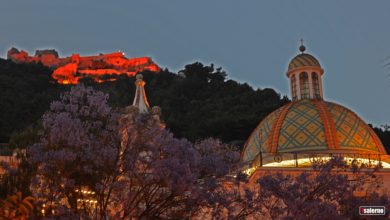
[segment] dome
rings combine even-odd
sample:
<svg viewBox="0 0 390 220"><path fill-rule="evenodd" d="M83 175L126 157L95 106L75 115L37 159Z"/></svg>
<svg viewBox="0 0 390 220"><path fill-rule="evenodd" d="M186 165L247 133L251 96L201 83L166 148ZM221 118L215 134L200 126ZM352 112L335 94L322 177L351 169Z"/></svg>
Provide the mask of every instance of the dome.
<svg viewBox="0 0 390 220"><path fill-rule="evenodd" d="M265 153L306 153L310 152L321 153L348 153L387 154L380 140L370 127L352 111L338 104L321 100L305 99L298 101L289 103L271 113L263 119L252 133L246 143L242 155L242 161L247 162L252 161L260 152Z"/></svg>
<svg viewBox="0 0 390 220"><path fill-rule="evenodd" d="M301 53L293 58L290 62L288 66L288 71L289 71L296 68L303 67L313 66L322 68L318 60L313 56L307 53Z"/></svg>

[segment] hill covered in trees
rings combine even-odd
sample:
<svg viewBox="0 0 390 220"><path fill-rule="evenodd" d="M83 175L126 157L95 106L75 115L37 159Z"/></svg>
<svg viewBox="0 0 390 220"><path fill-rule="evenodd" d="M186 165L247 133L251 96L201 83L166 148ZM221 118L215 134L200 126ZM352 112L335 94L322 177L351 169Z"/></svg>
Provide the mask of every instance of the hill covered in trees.
<svg viewBox="0 0 390 220"><path fill-rule="evenodd" d="M40 64L16 64L11 61L0 59L0 139L0 143L6 143L12 133L19 132L34 124L41 118L43 113L47 110L51 101L58 98L60 93L64 89L52 82L51 75L51 70Z"/></svg>
<svg viewBox="0 0 390 220"><path fill-rule="evenodd" d="M186 66L178 73L173 73L166 69L158 73L148 72L143 72L146 83L145 87L149 102L152 106L156 105L162 107L162 117L168 128L178 137L184 137L192 141L196 141L210 136L218 138L225 142L233 142L241 144L245 141L261 119L271 112L289 101L287 97L283 97L271 88L255 89L245 83L240 83L228 78L225 72L220 68L216 68L212 65L206 66L197 62ZM0 86L1 90L0 97L0 142L14 141L18 139L26 139L34 137L42 115L49 107L51 101L59 98L62 92L68 90L70 86L57 84L51 77L51 70L40 64L16 64L11 61L0 59ZM120 108L132 104L135 91L134 77L120 75L115 77L116 81L100 83L95 83L93 79L84 79L80 82L110 94L109 102L111 106ZM385 146L390 147L390 131L382 128L375 128Z"/></svg>

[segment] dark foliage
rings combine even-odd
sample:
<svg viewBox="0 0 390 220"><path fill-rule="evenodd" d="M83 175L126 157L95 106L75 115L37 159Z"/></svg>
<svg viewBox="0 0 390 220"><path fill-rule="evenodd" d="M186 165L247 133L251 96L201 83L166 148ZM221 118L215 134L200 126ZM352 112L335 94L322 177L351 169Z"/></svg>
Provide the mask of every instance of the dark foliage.
<svg viewBox="0 0 390 220"><path fill-rule="evenodd" d="M206 66L200 63L194 63L187 66L177 74L171 73L166 69L157 74L150 72L143 72L144 78L147 83L146 90L149 102L153 105L159 105L162 109L162 118L165 122L170 130L178 137L184 137L192 141L210 137L218 138L225 142L239 141L237 143L243 143L261 119L274 110L288 102L287 97L282 97L272 89L259 89L255 90L246 83L241 84L233 80L228 80L224 71L220 68L216 68L212 65ZM101 84L95 84L91 81L87 80L83 82L110 94L110 101L113 106L118 106L122 107L130 104L134 96L135 89L134 82L134 78L129 78L125 76L119 76L115 82L109 82Z"/></svg>
<svg viewBox="0 0 390 220"><path fill-rule="evenodd" d="M368 125L371 127L372 127L382 142L388 154L390 154L390 126L386 124L387 125L383 125L380 127L374 127L370 124Z"/></svg>
<svg viewBox="0 0 390 220"><path fill-rule="evenodd" d="M148 100L152 106L156 105L162 107L162 117L168 128L178 137L184 137L192 141L203 139L207 137L213 137L218 138L225 142L234 142L242 145L255 127L266 115L289 101L286 97L282 97L272 89L254 89L246 83L241 83L227 78L225 72L220 68L216 68L212 65L207 66L197 62L186 66L177 74L165 69L159 73L143 72ZM11 137L14 147L30 141L22 138L34 138L31 136L37 132L31 129L39 127L38 121L43 113L48 109L50 101L58 99L60 93L69 89L70 86L58 85L50 78L51 70L39 64L16 64L7 60L0 59L0 142L7 143ZM115 77L116 81L97 84L91 79L86 78L81 81L85 84L110 94L109 104L114 107L123 107L131 104L135 93L134 77L129 77L125 75ZM379 128L374 128L389 152L390 140L390 131Z"/></svg>
<svg viewBox="0 0 390 220"><path fill-rule="evenodd" d="M146 83L146 90L150 104L160 106L163 110L163 119L171 131L178 137L185 137L193 141L212 136L227 142L238 140L243 142L261 119L267 114L287 102L287 98L282 98L272 89L255 90L246 83L241 84L233 80L227 80L225 72L220 68L216 68L198 63L194 63L185 67L179 74L171 73L166 69L157 74L150 72L143 72ZM50 70L39 64L16 64L10 61L0 60L0 83L1 87L0 102L2 106L0 114L0 142L8 142L12 132L20 132L35 123L49 106L50 102L59 96L62 91L66 90L68 86L56 85L50 78ZM131 104L133 99L135 90L134 77L123 76L116 76L116 81L97 84L90 79L84 79L83 83L94 87L110 94L109 103L115 107L123 107Z"/></svg>
<svg viewBox="0 0 390 220"><path fill-rule="evenodd" d="M51 75L51 71L47 68L40 64L16 64L7 60L0 59L0 143L7 143L12 133L22 131L30 125L35 123L49 107L51 101L58 97L60 86L52 82Z"/></svg>
<svg viewBox="0 0 390 220"><path fill-rule="evenodd" d="M7 172L0 176L0 199L3 199L10 195L20 192L25 196L31 195L30 188L31 179L35 172L35 167L31 166L31 163L28 162L26 156L22 153L18 152L18 156L17 156L20 161L20 163L17 169L9 167L5 164L0 164L0 169L4 168Z"/></svg>
<svg viewBox="0 0 390 220"><path fill-rule="evenodd" d="M145 78L148 83L146 89L149 95L150 102L154 104L162 107L163 118L174 134L180 137L185 137L192 141L205 138L210 136L220 139L225 142L238 141L244 142L260 120L273 110L288 102L287 98L282 98L273 89L255 90L246 83L242 84L235 81L226 79L226 73L219 68L216 69L212 66L203 66L200 62L185 66L184 70L180 71L178 75L171 73L166 70L157 75L151 74L145 74Z"/></svg>

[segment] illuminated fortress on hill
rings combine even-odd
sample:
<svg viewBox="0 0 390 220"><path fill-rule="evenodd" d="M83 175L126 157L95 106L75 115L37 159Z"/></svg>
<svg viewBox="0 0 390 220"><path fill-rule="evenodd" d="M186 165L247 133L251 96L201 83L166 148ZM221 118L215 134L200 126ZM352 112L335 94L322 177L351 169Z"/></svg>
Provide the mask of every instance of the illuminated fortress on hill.
<svg viewBox="0 0 390 220"><path fill-rule="evenodd" d="M107 54L102 54L95 56L81 56L78 54L73 54L69 57L60 58L57 51L52 49L46 50L36 50L35 55L31 56L25 51L12 48L7 52L7 59L11 60L17 63L40 63L54 70L51 77L61 84L77 84L80 78L91 77L95 82L113 81L114 79L109 77L109 75L118 75L125 74L129 76L133 76L140 72L145 71L160 72L160 67L152 61L151 57L126 58L124 53L120 52L116 52Z"/></svg>

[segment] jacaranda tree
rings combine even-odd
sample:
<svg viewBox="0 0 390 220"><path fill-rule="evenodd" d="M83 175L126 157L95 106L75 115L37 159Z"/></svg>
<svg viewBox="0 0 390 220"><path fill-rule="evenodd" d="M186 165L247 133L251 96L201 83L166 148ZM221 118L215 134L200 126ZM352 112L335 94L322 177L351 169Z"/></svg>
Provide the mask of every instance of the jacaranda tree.
<svg viewBox="0 0 390 220"><path fill-rule="evenodd" d="M107 104L108 95L83 86L73 87L70 92L62 95L61 100L52 103L49 110L43 115L43 134L40 142L35 144L28 148L28 154L30 161L38 167L37 174L32 183L32 191L40 203L46 207L48 213L60 216L65 215L100 216L104 215L108 205L112 184L119 175L116 170L120 140L117 131L117 116ZM83 198L87 190L96 193L97 203L92 205Z"/></svg>
<svg viewBox="0 0 390 220"><path fill-rule="evenodd" d="M259 218L276 219L344 219L354 217L358 218L358 206L374 205L379 206L387 205L389 207L389 200L386 194L379 194L378 187L382 184L380 179L375 174L376 168L368 169L363 165L358 165L355 160L352 164L348 163L340 157L335 157L327 161L317 161L312 164L312 170L295 175L283 173L270 173L263 176L257 180L258 186L254 193L258 195L256 201L259 205L258 209L254 212ZM355 193L361 192L359 195Z"/></svg>
<svg viewBox="0 0 390 220"><path fill-rule="evenodd" d="M263 176L254 183L248 184L248 177L242 173L235 173L239 165L239 150L212 138L192 143L184 139L177 139L152 115L139 113L136 107L130 106L123 109L112 109L107 103L108 95L88 87L78 85L62 95L60 100L52 103L50 109L43 116L43 130L40 141L27 148L27 159L36 170L30 188L35 199L35 204L44 218L59 219L170 219L186 219L205 216L215 219L244 219L248 217L272 219L318 219L322 216L335 219L356 215L356 208L360 205L378 205L389 204L387 197L379 195L375 189L379 180L367 168L349 164L339 158L335 158L326 163L315 163L312 170L295 175L283 173L270 173ZM356 196L354 192L365 190L364 196Z"/></svg>
<svg viewBox="0 0 390 220"><path fill-rule="evenodd" d="M208 139L194 144L184 139L177 139L149 114L139 114L135 107L127 107L124 111L110 108L107 103L108 96L103 93L80 85L61 95L61 100L52 103L50 109L43 115L43 134L40 142L28 147L28 158L37 168L37 174L31 185L33 195L37 198L38 206L43 208L46 217L65 218L104 219L108 216L118 219L126 219L136 217L141 219L162 218L183 219L195 214L210 201L206 198L210 188L222 184L217 178L223 178L232 170L239 160L239 155L235 150L215 139Z"/></svg>

